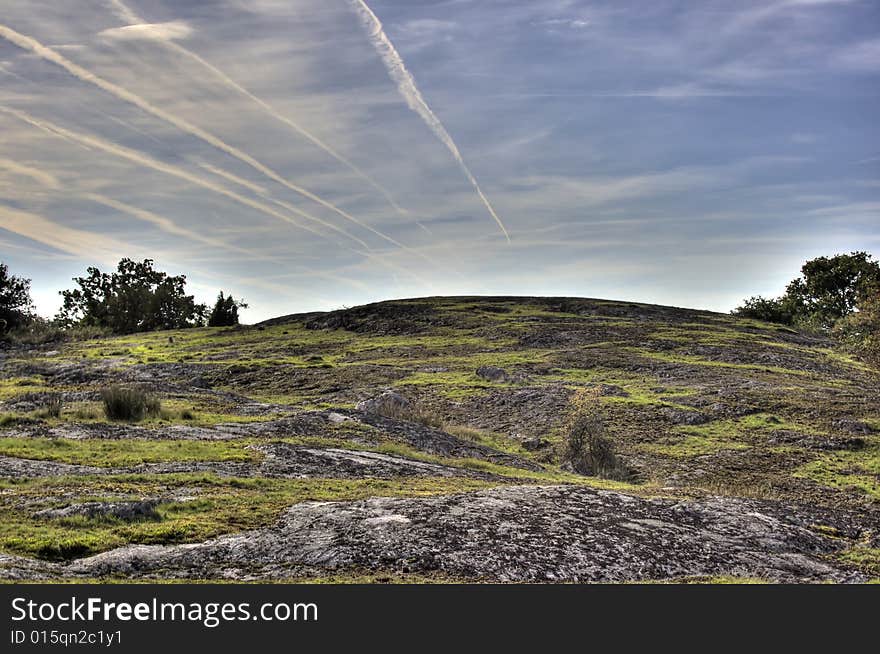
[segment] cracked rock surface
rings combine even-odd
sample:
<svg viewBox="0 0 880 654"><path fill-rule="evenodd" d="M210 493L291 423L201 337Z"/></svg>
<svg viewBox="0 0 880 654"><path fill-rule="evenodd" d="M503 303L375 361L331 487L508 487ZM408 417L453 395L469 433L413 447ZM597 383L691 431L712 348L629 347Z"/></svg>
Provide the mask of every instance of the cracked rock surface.
<svg viewBox="0 0 880 654"><path fill-rule="evenodd" d="M842 547L837 540L810 529L816 514L763 502L717 497L701 501L649 500L615 492L568 486L514 486L454 495L415 499L376 498L358 502L311 502L291 507L276 526L196 544L173 546L130 546L76 561L56 571L70 576L218 576L240 579L263 579L350 568L390 569L408 572L439 571L464 578L510 582L604 582L628 580L658 580L693 575L756 575L780 581L864 581L864 577L835 563L830 556Z"/></svg>

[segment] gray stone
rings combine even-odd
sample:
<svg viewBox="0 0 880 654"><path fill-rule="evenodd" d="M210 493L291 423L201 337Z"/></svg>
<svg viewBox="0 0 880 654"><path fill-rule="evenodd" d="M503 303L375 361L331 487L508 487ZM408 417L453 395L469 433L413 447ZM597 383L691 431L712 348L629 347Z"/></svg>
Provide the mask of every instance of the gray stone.
<svg viewBox="0 0 880 654"><path fill-rule="evenodd" d="M832 426L835 430L849 432L847 433L867 435L873 433L874 430L871 426L864 422L850 418L841 418L832 421Z"/></svg>
<svg viewBox="0 0 880 654"><path fill-rule="evenodd" d="M522 442L522 447L528 451L535 451L543 449L549 446L550 442L544 438L537 437L533 438L530 438Z"/></svg>
<svg viewBox="0 0 880 654"><path fill-rule="evenodd" d="M276 526L191 545L167 546L131 546L83 559L57 569L64 576L120 575L138 577L156 575L258 579L281 578L330 570L361 569L444 573L458 578L512 582L606 582L725 575L761 577L784 582L805 581L865 582L866 577L836 562L833 556L847 544L809 528L813 523L829 524L834 515L819 515L771 502L715 497L700 501L652 500L620 493L573 486L517 486L426 498L380 498L351 502L310 502L291 507Z"/></svg>
<svg viewBox="0 0 880 654"><path fill-rule="evenodd" d="M378 396L358 402L356 406L357 410L372 414L383 415L397 415L412 410L413 406L409 400L395 391L387 390Z"/></svg>
<svg viewBox="0 0 880 654"><path fill-rule="evenodd" d="M500 383L512 381L513 377L503 369L495 366L480 366L476 371L476 376L488 381Z"/></svg>
<svg viewBox="0 0 880 654"><path fill-rule="evenodd" d="M665 407L660 411L666 418L675 424L684 425L699 425L704 424L710 421L709 417L697 411L689 411L681 410L670 407Z"/></svg>

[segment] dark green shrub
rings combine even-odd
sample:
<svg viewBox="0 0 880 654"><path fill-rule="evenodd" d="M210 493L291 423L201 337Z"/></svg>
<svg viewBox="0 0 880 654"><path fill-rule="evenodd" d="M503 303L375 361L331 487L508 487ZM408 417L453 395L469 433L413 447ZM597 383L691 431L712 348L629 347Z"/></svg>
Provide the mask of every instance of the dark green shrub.
<svg viewBox="0 0 880 654"><path fill-rule="evenodd" d="M102 398L106 417L111 420L138 422L148 416L158 416L161 412L161 402L156 398L148 394L143 389L117 386L113 386L102 391Z"/></svg>
<svg viewBox="0 0 880 654"><path fill-rule="evenodd" d="M226 297L221 291L208 319L208 327L235 326L239 325L239 310L249 307L244 301L240 300L236 301L231 294Z"/></svg>

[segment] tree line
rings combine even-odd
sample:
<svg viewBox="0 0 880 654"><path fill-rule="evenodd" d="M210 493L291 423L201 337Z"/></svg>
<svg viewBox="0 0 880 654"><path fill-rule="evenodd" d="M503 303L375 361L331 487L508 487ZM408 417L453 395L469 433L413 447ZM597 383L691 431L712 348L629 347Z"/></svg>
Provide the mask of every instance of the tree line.
<svg viewBox="0 0 880 654"><path fill-rule="evenodd" d="M37 316L31 296L31 280L11 274L7 265L0 261L0 333L7 336L35 330L72 332L78 328L120 334L211 326L234 326L239 324L239 311L248 306L245 302L221 291L213 307L196 302L194 296L186 294L186 275L172 276L156 269L153 260L135 261L127 258L121 260L114 272L103 272L95 267L89 267L84 276L73 279L76 287L60 292L63 300L61 309L52 321Z"/></svg>

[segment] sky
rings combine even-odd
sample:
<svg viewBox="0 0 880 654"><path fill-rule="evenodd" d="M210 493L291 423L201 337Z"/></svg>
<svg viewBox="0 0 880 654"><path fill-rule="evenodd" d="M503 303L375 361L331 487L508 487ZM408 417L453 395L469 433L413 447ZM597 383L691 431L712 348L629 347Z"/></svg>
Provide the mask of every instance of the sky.
<svg viewBox="0 0 880 654"><path fill-rule="evenodd" d="M61 303L58 294L89 266L111 269L120 258L153 258L160 269L189 277L188 290L209 303L221 289L248 300L247 322L300 311L326 310L397 297L492 294L600 297L728 311L746 296L779 294L807 258L857 250L880 254L880 6L876 0L653 1L505 0L0 0L0 258L16 274L31 278L38 312L51 316Z"/></svg>

